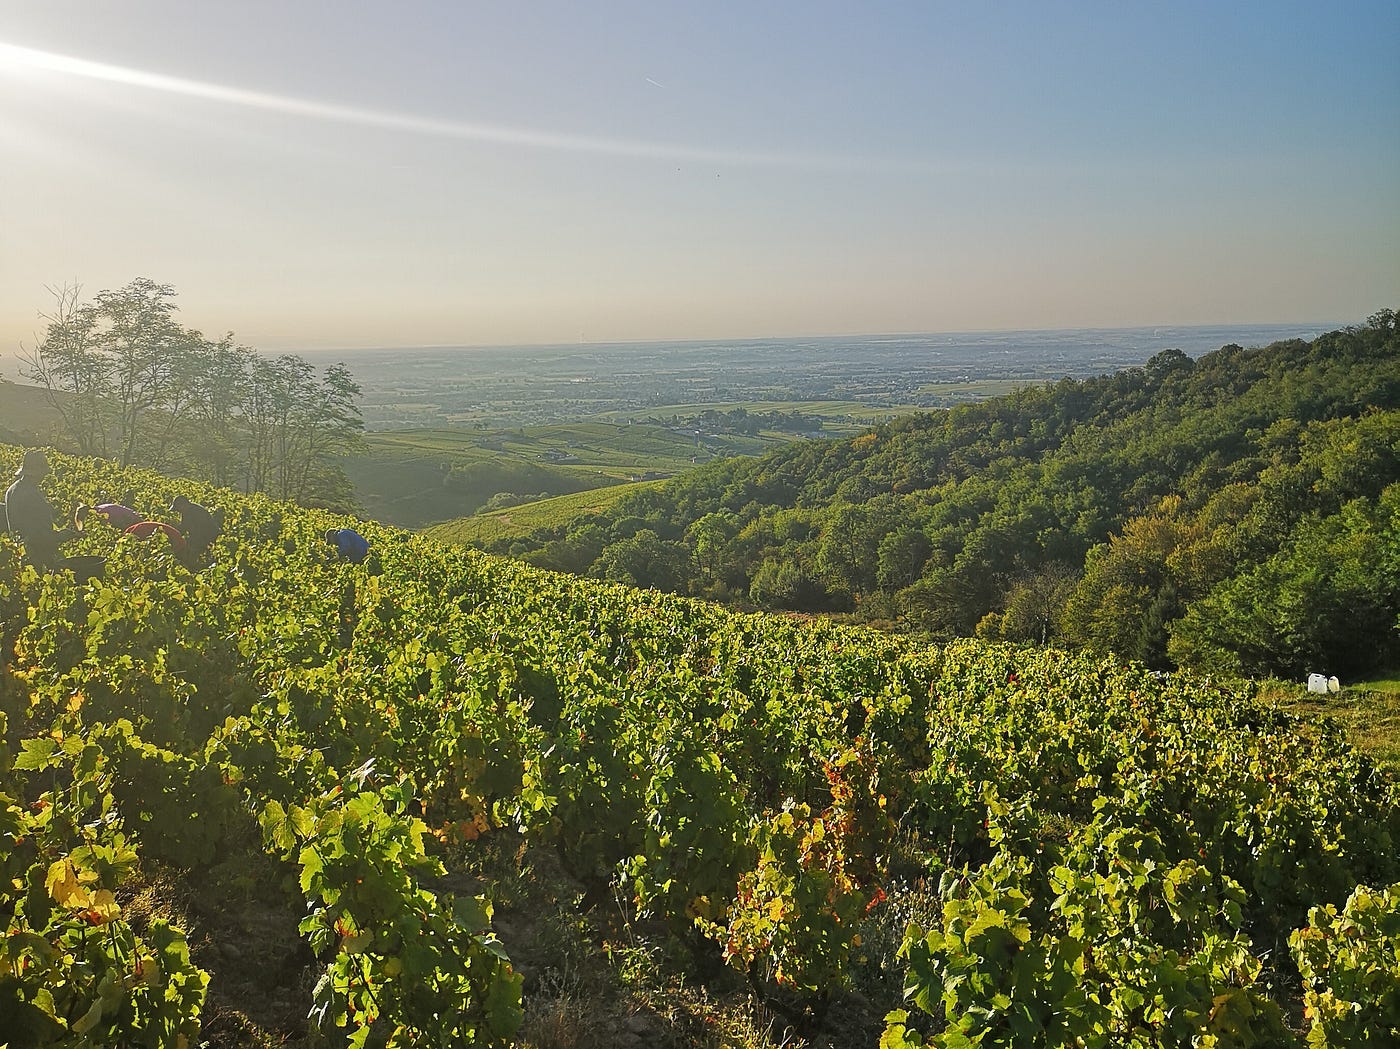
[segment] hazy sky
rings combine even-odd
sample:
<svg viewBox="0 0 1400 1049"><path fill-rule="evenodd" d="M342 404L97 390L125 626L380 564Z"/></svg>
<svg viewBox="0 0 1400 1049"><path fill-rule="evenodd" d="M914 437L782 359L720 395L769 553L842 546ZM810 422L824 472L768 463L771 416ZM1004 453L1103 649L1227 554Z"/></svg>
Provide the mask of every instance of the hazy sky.
<svg viewBox="0 0 1400 1049"><path fill-rule="evenodd" d="M86 297L143 276L175 286L184 324L262 349L561 342L1157 324L1353 321L1400 302L1400 3L888 3L448 2L49 0L0 4L0 353L33 343L52 286L80 282Z"/></svg>

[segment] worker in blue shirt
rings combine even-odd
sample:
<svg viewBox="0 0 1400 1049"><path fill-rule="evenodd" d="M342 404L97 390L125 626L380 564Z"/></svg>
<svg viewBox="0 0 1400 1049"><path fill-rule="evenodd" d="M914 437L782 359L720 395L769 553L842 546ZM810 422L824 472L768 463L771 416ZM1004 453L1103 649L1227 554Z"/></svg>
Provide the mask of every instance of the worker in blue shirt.
<svg viewBox="0 0 1400 1049"><path fill-rule="evenodd" d="M335 547L341 559L356 564L363 563L369 551L369 542L359 533L351 528L329 529L325 535L325 541Z"/></svg>

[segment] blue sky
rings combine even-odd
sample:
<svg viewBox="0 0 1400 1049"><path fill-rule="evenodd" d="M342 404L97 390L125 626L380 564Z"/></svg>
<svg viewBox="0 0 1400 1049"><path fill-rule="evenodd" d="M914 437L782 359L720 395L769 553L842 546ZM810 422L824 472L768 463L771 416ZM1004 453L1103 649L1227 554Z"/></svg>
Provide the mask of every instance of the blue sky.
<svg viewBox="0 0 1400 1049"><path fill-rule="evenodd" d="M333 2L208 4L51 2L0 6L0 353L33 343L52 286L78 282L89 295L143 275L176 286L184 323L264 349L671 339L1076 326L1357 321L1400 297L1400 4L856 4Z"/></svg>

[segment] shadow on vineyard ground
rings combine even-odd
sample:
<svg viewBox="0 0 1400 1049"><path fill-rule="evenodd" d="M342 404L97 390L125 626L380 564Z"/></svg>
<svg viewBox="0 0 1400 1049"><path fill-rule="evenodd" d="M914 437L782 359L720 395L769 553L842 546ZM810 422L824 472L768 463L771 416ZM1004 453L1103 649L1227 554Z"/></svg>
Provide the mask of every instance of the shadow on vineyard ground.
<svg viewBox="0 0 1400 1049"><path fill-rule="evenodd" d="M202 1044L210 1049L259 1046L313 1046L325 1044L308 1033L307 1013L319 967L296 928L300 917L286 902L288 895L258 891L275 874L261 856L241 856L200 875L198 883L157 875L126 908L134 922L162 917L187 930L193 961L211 975L202 1028Z"/></svg>
<svg viewBox="0 0 1400 1049"><path fill-rule="evenodd" d="M683 1049L687 1047L755 1049L876 1045L888 1005L876 1008L859 993L839 997L816 1013L799 1001L761 994L740 974L723 964L717 945L697 934L679 939L662 925L629 918L628 909L600 880L587 884L568 873L552 849L515 849L510 834L502 832L492 844L489 877L496 880L498 899L495 927L525 979L525 1021L515 1043L523 1049ZM455 891L479 891L468 883L445 886Z"/></svg>
<svg viewBox="0 0 1400 1049"><path fill-rule="evenodd" d="M477 894L494 881L496 931L525 980L525 1021L514 1042L521 1049L797 1049L877 1044L889 1001L873 1001L857 989L814 1007L797 999L759 993L745 977L722 964L717 945L698 936L683 941L656 925L631 918L605 885L586 886L567 873L552 849L526 849L507 832L474 843L472 854L448 858L452 873L430 888L441 893ZM193 960L211 975L200 1044L208 1049L322 1049L334 1043L309 1027L307 1014L321 967L297 932L298 914L277 882L292 875L258 854L250 853L226 860L196 877L153 873L124 908L138 928L160 917L188 930Z"/></svg>

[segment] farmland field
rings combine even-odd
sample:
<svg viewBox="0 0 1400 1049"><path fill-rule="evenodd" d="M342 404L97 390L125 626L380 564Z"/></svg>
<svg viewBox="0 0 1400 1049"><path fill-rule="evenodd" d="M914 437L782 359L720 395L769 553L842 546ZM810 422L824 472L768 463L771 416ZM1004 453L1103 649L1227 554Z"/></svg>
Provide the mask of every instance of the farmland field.
<svg viewBox="0 0 1400 1049"><path fill-rule="evenodd" d="M642 477L674 474L712 458L757 454L794 440L853 435L898 415L985 399L1028 384L1102 374L1142 362L1166 347L1199 354L1231 341L1252 345L1304 333L1296 327L1206 328L1040 331L538 347L316 352L310 358L344 360L363 389L362 412L370 437L367 454L346 463L366 515L410 528L469 516L500 493L551 496ZM454 466L489 462L453 491L441 483ZM736 426L732 414L780 420L782 425Z"/></svg>

